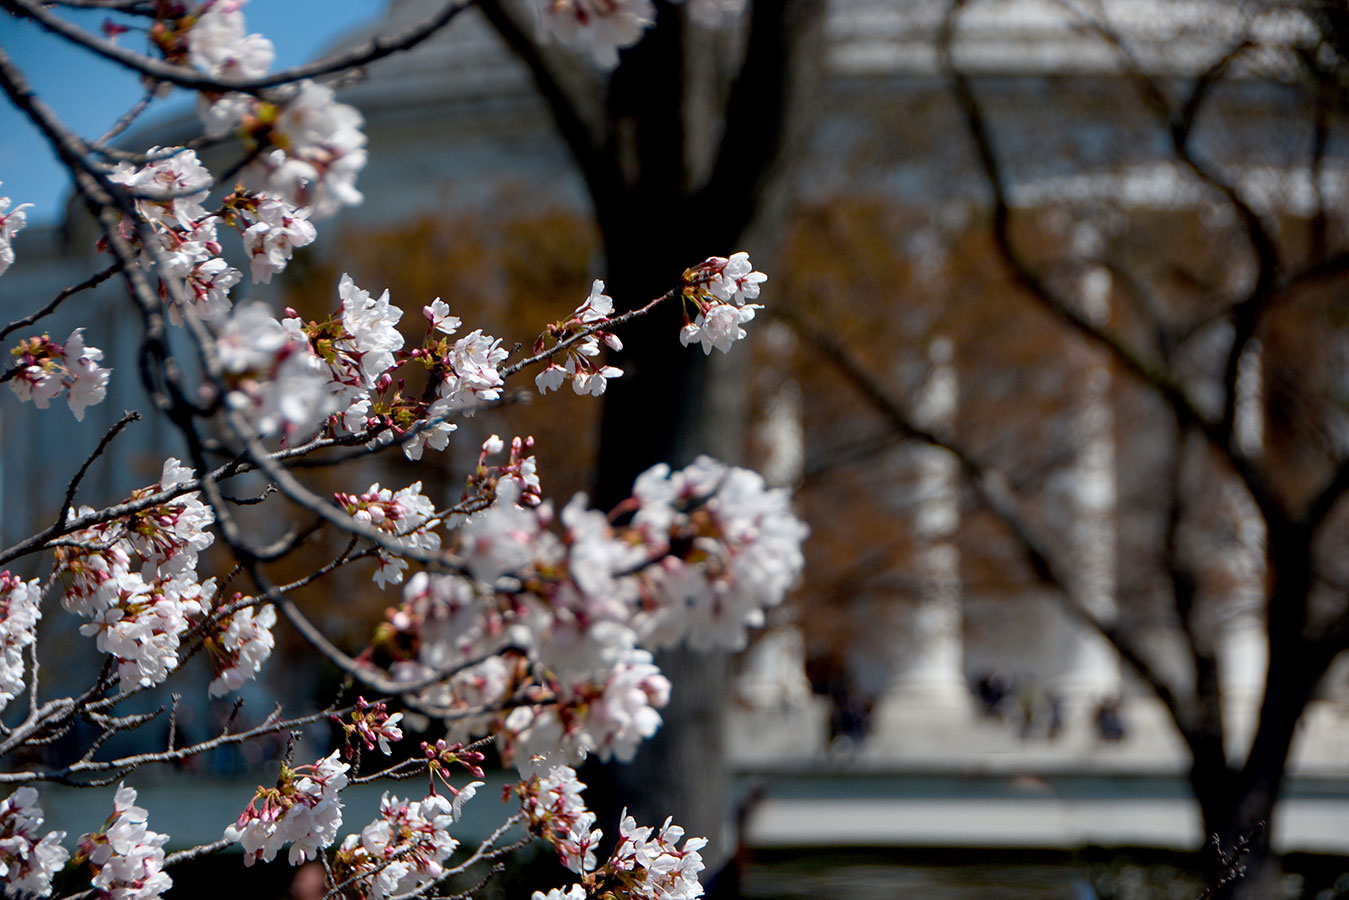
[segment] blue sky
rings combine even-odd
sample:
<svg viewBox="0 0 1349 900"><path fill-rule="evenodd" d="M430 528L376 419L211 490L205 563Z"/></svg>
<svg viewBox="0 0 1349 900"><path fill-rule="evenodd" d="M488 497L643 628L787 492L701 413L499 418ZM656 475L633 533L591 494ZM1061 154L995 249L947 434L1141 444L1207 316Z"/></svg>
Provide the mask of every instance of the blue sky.
<svg viewBox="0 0 1349 900"><path fill-rule="evenodd" d="M50 35L33 24L0 14L0 46L24 71L32 85L72 129L92 139L102 133L143 95L137 78L91 54ZM244 9L250 32L258 32L272 40L278 53L274 69L313 59L336 38L354 27L379 18L387 7L387 0L253 0ZM30 223L51 222L58 218L68 191L68 179L46 142L4 96L0 97L0 192L17 203L32 202L35 206L28 211ZM192 101L186 93L180 92L151 106L142 123L188 107ZM70 18L97 32L105 15L72 13ZM133 32L119 38L124 45L138 49L144 46Z"/></svg>

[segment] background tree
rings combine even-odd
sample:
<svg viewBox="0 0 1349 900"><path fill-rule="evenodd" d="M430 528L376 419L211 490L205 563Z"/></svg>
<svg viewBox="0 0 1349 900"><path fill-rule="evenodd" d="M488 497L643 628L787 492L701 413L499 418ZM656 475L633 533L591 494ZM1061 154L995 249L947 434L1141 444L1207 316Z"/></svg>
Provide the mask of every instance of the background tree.
<svg viewBox="0 0 1349 900"><path fill-rule="evenodd" d="M616 296L639 296L656 287L649 268L725 242L771 255L786 196L784 173L805 130L813 84L821 75L824 1L749 2L734 27L717 32L694 20L693 4L654 2L654 22L638 44L623 50L611 72L579 67L571 51L537 42L525 10L504 0L487 0L479 5L531 74L588 187L598 229L606 283ZM647 342L648 335L681 325L688 313L671 305L625 340L629 350L614 355L625 376L611 383L605 397L593 495L600 504L617 500L637 473L658 462L680 465L705 452L736 459L742 452L745 397L741 380L707 357L664 342ZM722 752L727 670L725 656L678 651L661 655L660 664L681 682L666 714L667 726L631 770L590 771L589 780L612 779L607 813L612 820L624 804L636 810L667 808L713 838L708 857L717 860L729 788Z"/></svg>
<svg viewBox="0 0 1349 900"><path fill-rule="evenodd" d="M1336 15L1316 6L1251 7L1200 22L1204 51L1177 30L1140 48L1101 9L1062 5L1067 25L1088 35L1079 52L1110 54L1120 89L1067 79L1057 86L1064 96L1075 90L1134 132L1118 147L1113 172L1083 171L1059 157L1065 176L1101 176L1101 197L1024 200L1026 146L1012 139L1005 96L961 64L961 27L988 4L954 2L932 32L977 174L991 194L991 207L948 229L946 257L927 281L945 291L920 319L919 334L944 334L954 342L966 404L952 432L929 426L914 410L913 381L896 381L882 354L830 318L828 246L802 261L822 287L796 321L817 361L820 354L897 436L943 448L955 457L978 509L965 518L966 569L993 557L1024 591L1047 584L1073 618L1098 632L1162 702L1191 756L1189 779L1212 842L1206 854L1210 882L1221 895L1268 896L1276 871L1270 837L1299 723L1349 636L1342 556L1349 471L1343 388L1345 233L1341 212L1327 195L1341 159L1344 130L1342 37ZM1102 361L1111 373L1119 525L1117 607L1101 610L1083 586L1074 548L1076 521L1055 515L1054 485L1045 475L1081 449L1061 418L1084 377L1083 353ZM1245 746L1220 677L1219 623L1251 588L1230 566L1252 521L1259 524L1256 613L1266 630L1268 659L1257 716ZM1130 207L1122 186L1139 148L1163 148L1153 173L1176 173L1173 191L1193 197L1162 213ZM1301 127L1238 130L1270 99L1300 116ZM1108 315L1091 308L1085 283L1092 271L1107 275ZM1242 413L1256 383L1264 438L1243 433ZM831 211L834 228L853 219L864 235L867 212ZM1086 107L1060 106L1083 116L1052 127L1085 129ZM902 284L907 274L897 268L880 277ZM999 532L1003 539L980 548L981 537ZM906 301L933 303L915 290Z"/></svg>

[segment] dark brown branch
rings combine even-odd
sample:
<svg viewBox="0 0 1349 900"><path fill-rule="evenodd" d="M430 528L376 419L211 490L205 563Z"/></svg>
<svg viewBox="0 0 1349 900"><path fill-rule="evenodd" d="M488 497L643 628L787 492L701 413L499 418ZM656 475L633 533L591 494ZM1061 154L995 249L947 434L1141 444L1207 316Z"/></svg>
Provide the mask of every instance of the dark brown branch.
<svg viewBox="0 0 1349 900"><path fill-rule="evenodd" d="M1111 333L1097 327L1068 300L1051 288L1020 252L1011 238L1011 210L1007 197L1006 182L983 113L967 76L955 66L952 53L955 26L965 0L953 0L939 32L938 53L942 68L955 94L982 170L993 195L991 228L996 248L1017 283L1037 302L1088 340L1105 348L1127 373L1158 393L1181 422L1198 430L1219 453L1221 458L1241 479L1272 528L1287 517L1278 498L1267 483L1263 473L1231 442L1231 431L1222 421L1214 422L1198 410L1184 388L1169 370L1148 360Z"/></svg>
<svg viewBox="0 0 1349 900"><path fill-rule="evenodd" d="M118 434L133 422L140 420L140 412L128 411L104 435L95 449L84 462L68 485L63 501L55 521L58 528L65 522L80 483L90 467L105 451Z"/></svg>
<svg viewBox="0 0 1349 900"><path fill-rule="evenodd" d="M875 410L880 413L899 435L945 450L953 455L982 502L1004 526L1020 548L1038 577L1052 587L1068 613L1103 636L1166 706L1182 731L1190 727L1191 712L1161 674L1145 658L1129 633L1117 623L1108 621L1085 606L1075 595L1067 568L1056 556L1049 543L1038 534L1021 511L1019 501L1009 488L1006 476L996 468L975 457L955 439L938 434L917 424L911 416L844 346L820 330L799 319L777 314L837 369Z"/></svg>
<svg viewBox="0 0 1349 900"><path fill-rule="evenodd" d="M64 289L50 302L39 310L12 322L0 331L0 341L15 331L29 326L54 312L66 299L80 292L97 286L122 270L122 265L119 261L94 274L77 284Z"/></svg>
<svg viewBox="0 0 1349 900"><path fill-rule="evenodd" d="M617 161L604 150L605 143L598 127L588 122L584 113L587 101L580 90L570 88L522 23L511 12L501 0L479 0L478 4L489 22L513 54L525 65L557 128L577 164L598 208L607 204L618 189L619 180ZM590 89L596 96L602 91L599 84L593 84Z"/></svg>
<svg viewBox="0 0 1349 900"><path fill-rule="evenodd" d="M1101 19L1079 15L1080 21L1118 51L1126 74L1138 88L1143 98L1166 127L1174 156L1201 181L1221 195L1242 223L1256 260L1257 267L1255 280L1245 297L1229 310L1235 333L1224 363L1222 383L1224 388L1222 413L1216 427L1223 444L1230 444L1235 426L1236 404L1236 382L1240 358L1253 336L1277 286L1281 264L1272 229L1242 196L1236 185L1224 177L1215 166L1199 158L1190 141L1195 121L1212 88L1220 82L1233 63L1254 45L1246 37L1238 41L1197 78L1185 102L1176 110L1156 79L1147 73L1120 34Z"/></svg>
<svg viewBox="0 0 1349 900"><path fill-rule="evenodd" d="M818 82L825 55L823 46L825 3L820 0L757 0L752 5L745 56L727 102L724 131L709 180L691 203L719 210L718 218L747 223L766 186L800 130L802 106L810 101L811 90Z"/></svg>

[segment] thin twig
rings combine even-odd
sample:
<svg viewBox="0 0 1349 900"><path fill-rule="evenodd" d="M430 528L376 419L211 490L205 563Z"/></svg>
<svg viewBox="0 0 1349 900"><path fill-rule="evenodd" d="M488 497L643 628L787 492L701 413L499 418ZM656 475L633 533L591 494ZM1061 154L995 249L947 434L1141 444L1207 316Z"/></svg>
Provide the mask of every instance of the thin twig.
<svg viewBox="0 0 1349 900"><path fill-rule="evenodd" d="M37 311L12 322L0 331L0 341L16 330L30 326L55 311L65 300L74 295L97 286L120 271L123 265L117 261L75 285L63 289L53 300ZM4 376L0 376L0 381L7 380Z"/></svg>
<svg viewBox="0 0 1349 900"><path fill-rule="evenodd" d="M65 521L70 510L80 483L91 465L102 455L113 440L131 423L140 420L141 414L136 411L127 411L104 435L95 449L86 459L68 485L64 498L56 519L57 527Z"/></svg>
<svg viewBox="0 0 1349 900"><path fill-rule="evenodd" d="M160 61L128 49L76 26L44 8L40 0L0 0L0 6L21 17L29 18L47 30L146 77L188 89L213 93L241 92L255 94L265 89L360 67L385 57L413 48L433 35L469 6L472 2L450 2L435 15L395 35L376 37L364 45L330 58L289 68L269 75L245 79L216 78L193 69Z"/></svg>

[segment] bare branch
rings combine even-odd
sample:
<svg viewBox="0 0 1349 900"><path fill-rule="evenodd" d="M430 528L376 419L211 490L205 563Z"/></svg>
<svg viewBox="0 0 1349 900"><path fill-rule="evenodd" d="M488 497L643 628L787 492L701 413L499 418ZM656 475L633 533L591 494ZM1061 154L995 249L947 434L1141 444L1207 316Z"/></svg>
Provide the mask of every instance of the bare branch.
<svg viewBox="0 0 1349 900"><path fill-rule="evenodd" d="M55 311L65 300L74 295L97 286L122 270L122 266L119 262L106 267L78 284L64 289L50 302L39 310L12 322L0 331L0 341L17 330L31 325ZM12 377L11 373L7 372L0 376L0 384Z"/></svg>
<svg viewBox="0 0 1349 900"><path fill-rule="evenodd" d="M584 112L587 102L583 89L567 85L556 63L546 58L543 49L527 34L527 27L516 18L501 0L478 0L478 4L489 22L511 51L528 69L536 87L547 106L560 135L566 143L592 194L596 198L606 197L617 191L617 161L605 149L605 142L597 127L588 121ZM590 84L587 89L596 95L602 90L599 84Z"/></svg>
<svg viewBox="0 0 1349 900"><path fill-rule="evenodd" d="M965 0L952 0L939 33L938 56L966 121L968 131L987 182L993 194L992 232L996 248L1018 284L1036 301L1087 339L1105 348L1127 373L1158 393L1182 423L1195 427L1219 453L1224 462L1240 477L1272 528L1287 517L1278 497L1271 489L1262 473L1233 443L1229 425L1212 421L1198 409L1181 383L1164 367L1147 360L1120 339L1098 327L1038 275L1011 240L1011 209L1007 199L1006 183L981 108L967 76L955 66L951 50L957 21Z"/></svg>
<svg viewBox="0 0 1349 900"><path fill-rule="evenodd" d="M1109 621L1085 606L1075 594L1065 564L1058 559L1049 542L1040 537L1021 511L1019 501L1009 488L1006 476L999 470L978 459L951 437L941 435L919 425L888 392L844 347L821 330L810 326L801 320L778 313L778 317L791 324L798 333L843 374L858 392L902 436L945 450L953 455L983 503L1003 524L1021 549L1038 577L1056 589L1056 595L1068 613L1103 636L1127 664L1137 672L1166 706L1182 729L1189 727L1191 715L1187 706L1160 672L1155 669L1136 645L1134 636L1115 622Z"/></svg>
<svg viewBox="0 0 1349 900"><path fill-rule="evenodd" d="M209 76L194 69L163 62L125 48L70 23L48 10L37 0L0 0L0 6L17 16L29 18L47 30L67 40L149 78L193 90L215 93L239 92L256 94L267 88L353 69L416 46L437 32L471 4L471 0L453 0L433 16L395 35L379 36L361 46L336 56L251 79L226 79Z"/></svg>
<svg viewBox="0 0 1349 900"><path fill-rule="evenodd" d="M56 519L56 528L64 523L70 510L80 483L90 467L104 452L114 439L130 424L141 419L141 413L134 411L128 411L106 432L95 449L84 462L69 483Z"/></svg>

